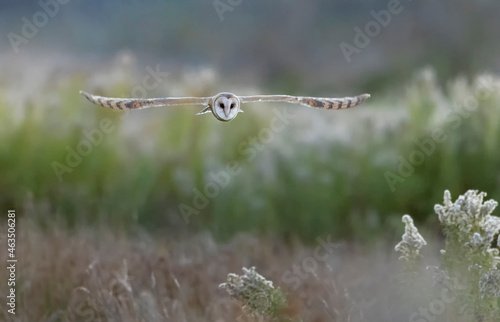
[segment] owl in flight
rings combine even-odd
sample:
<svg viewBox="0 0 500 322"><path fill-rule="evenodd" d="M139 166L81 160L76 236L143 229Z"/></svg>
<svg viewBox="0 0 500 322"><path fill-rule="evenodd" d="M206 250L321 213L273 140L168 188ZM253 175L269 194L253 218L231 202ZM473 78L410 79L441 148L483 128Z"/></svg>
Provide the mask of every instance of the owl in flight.
<svg viewBox="0 0 500 322"><path fill-rule="evenodd" d="M335 110L352 108L364 102L371 95L363 94L355 97L333 98L304 97L300 96L278 95L266 95L238 96L234 94L226 92L220 93L212 97L174 97L143 99L113 98L103 97L94 95L81 91L80 93L93 103L107 108L123 110L148 108L153 107L184 105L205 105L206 107L196 115L199 115L211 112L218 120L225 122L229 121L235 118L239 112L243 112L240 104L258 102L280 102L298 104L309 107L325 109L335 109Z"/></svg>

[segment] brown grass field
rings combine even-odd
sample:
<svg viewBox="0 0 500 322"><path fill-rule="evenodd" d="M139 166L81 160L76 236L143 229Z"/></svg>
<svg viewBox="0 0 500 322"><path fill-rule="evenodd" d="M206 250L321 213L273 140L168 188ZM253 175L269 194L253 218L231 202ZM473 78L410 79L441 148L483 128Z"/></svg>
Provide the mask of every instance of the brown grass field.
<svg viewBox="0 0 500 322"><path fill-rule="evenodd" d="M394 316L403 313L397 307L398 299L394 290L395 256L392 247L373 247L369 252L360 247L337 244L330 246L331 254L325 251L321 256L324 261L311 261L319 244L306 247L296 240L284 241L268 236L239 235L227 243L217 243L206 233L174 241L167 236L154 236L139 230L131 237L114 233L103 227L97 230L79 229L73 231L52 227L44 231L28 220L18 222L17 256L18 260L17 305L15 317L3 311L2 318L7 321L257 321L242 310L241 305L218 287L230 272L241 273L241 267L255 266L260 273L282 289L287 296L288 302L283 315L306 321L348 321L393 320ZM6 270L0 270L1 281L8 279ZM0 295L5 299L6 291L2 288ZM7 229L3 224L0 229Z"/></svg>

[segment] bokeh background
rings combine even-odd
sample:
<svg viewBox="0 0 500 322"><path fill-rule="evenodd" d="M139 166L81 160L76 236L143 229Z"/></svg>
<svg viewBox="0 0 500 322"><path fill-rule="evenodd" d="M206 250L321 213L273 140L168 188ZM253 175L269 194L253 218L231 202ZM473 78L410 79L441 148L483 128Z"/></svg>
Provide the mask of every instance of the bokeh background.
<svg viewBox="0 0 500 322"><path fill-rule="evenodd" d="M375 21L371 11L388 10L388 1L152 1L49 0L53 14L33 28L23 27L45 8L37 1L5 0L0 5L0 138L0 209L15 209L22 224L17 231L28 239L19 246L36 268L34 253L49 255L57 246L71 254L71 267L86 266L114 251L99 248L100 241L126 245L117 254L144 254L134 241L173 245L183 240L176 256L163 254L170 266L193 254L189 247L191 238L207 238L215 245L222 245L238 259L210 269L220 271L219 277L246 264L260 263L272 275L285 269L267 266L277 254L254 253L237 238L250 238L263 249L269 245L288 254L284 267L322 236L365 246L398 240L402 231L401 216L409 212L431 237L440 238L433 206L442 200L443 191L448 188L454 197L472 188L487 192L489 197L500 201L500 35L500 3L496 1L400 1L401 12L390 16L390 22L347 59L340 44L354 45L357 26L363 30L368 22ZM80 90L113 97L211 96L224 90L243 95L271 93L331 97L369 93L373 96L363 105L348 111L330 112L280 104L259 104L242 107L246 112L227 124L216 121L211 115L195 116L200 107L161 108L121 113L93 106L79 95ZM51 301L31 306L30 320L59 319L59 313L75 306L68 294L80 285L77 277L71 277ZM26 281L39 281L38 290L27 290L21 305L28 305L29 298L51 287L35 267L31 273L25 272ZM221 185L213 177L237 161L240 172ZM199 208L194 201L198 192L215 183L217 191ZM201 301L193 312L183 316L186 321L201 320L207 306ZM271 131L271 120L284 113L290 115L280 131ZM76 251L64 248L65 238L91 244ZM401 172L402 159L408 161L418 153L424 160ZM203 249L215 258L225 251ZM182 210L189 206L192 212L188 223ZM433 138L437 130L446 137L440 141ZM218 2L230 9L218 14ZM84 144L89 152L73 154ZM62 271L69 259L61 255ZM200 254L202 264L211 258ZM110 131L101 130L104 121ZM94 144L87 133L94 133Z"/></svg>

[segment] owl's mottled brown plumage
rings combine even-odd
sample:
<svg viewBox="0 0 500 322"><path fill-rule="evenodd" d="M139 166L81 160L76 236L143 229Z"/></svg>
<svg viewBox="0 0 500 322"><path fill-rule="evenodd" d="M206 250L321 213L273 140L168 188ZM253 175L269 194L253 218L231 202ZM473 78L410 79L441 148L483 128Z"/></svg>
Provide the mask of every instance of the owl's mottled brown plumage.
<svg viewBox="0 0 500 322"><path fill-rule="evenodd" d="M329 109L348 109L359 105L369 98L370 94L364 94L352 97L334 98L304 97L300 96L280 95L267 95L237 96L231 93L221 93L211 97L175 97L144 99L126 98L112 98L97 96L81 91L80 93L93 103L104 107L121 110L134 109L138 109L163 106L190 105L204 105L208 106L200 113L212 112L216 118L222 121L228 121L234 118L240 111L240 104L246 103L263 102L280 102L296 104L314 108ZM225 104L231 104L226 106Z"/></svg>

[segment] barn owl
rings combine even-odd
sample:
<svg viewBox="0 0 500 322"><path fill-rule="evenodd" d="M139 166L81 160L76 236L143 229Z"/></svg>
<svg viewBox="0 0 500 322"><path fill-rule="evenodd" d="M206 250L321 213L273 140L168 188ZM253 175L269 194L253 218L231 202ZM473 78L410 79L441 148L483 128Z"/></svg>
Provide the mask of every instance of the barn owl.
<svg viewBox="0 0 500 322"><path fill-rule="evenodd" d="M220 93L212 97L173 97L144 99L112 98L97 96L81 91L80 93L91 102L98 105L109 108L123 110L165 106L188 105L205 105L206 107L196 115L199 115L211 112L219 121L227 122L233 119L241 112L241 104L257 102L280 102L298 104L309 107L327 109L346 109L354 107L364 102L371 95L363 94L355 97L333 98L305 97L300 96L278 95L266 95L238 96L232 93L226 92Z"/></svg>

